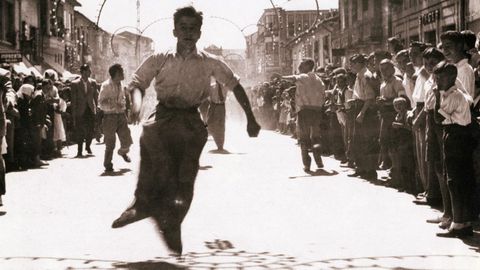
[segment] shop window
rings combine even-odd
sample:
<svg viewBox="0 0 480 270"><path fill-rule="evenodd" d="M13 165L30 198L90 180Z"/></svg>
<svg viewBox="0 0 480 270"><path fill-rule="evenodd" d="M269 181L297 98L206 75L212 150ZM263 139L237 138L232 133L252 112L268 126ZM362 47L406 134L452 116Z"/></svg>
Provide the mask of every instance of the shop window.
<svg viewBox="0 0 480 270"><path fill-rule="evenodd" d="M455 31L456 29L455 25L453 24L445 26L442 27L442 32L451 31Z"/></svg>
<svg viewBox="0 0 480 270"><path fill-rule="evenodd" d="M430 31L425 32L424 37L425 37L424 40L426 43L436 44L436 31L434 30Z"/></svg>
<svg viewBox="0 0 480 270"><path fill-rule="evenodd" d="M0 0L0 40L8 42L12 44L15 44L16 37L15 35L14 20L15 22L14 13L14 4L12 0Z"/></svg>
<svg viewBox="0 0 480 270"><path fill-rule="evenodd" d="M288 36L294 36L295 32L294 16L289 14L287 23L288 27Z"/></svg>

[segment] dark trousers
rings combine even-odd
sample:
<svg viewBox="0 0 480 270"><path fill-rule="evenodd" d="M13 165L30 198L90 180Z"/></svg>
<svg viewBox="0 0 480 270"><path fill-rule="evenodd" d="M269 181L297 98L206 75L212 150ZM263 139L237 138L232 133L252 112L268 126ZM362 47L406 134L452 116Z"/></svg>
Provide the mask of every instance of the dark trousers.
<svg viewBox="0 0 480 270"><path fill-rule="evenodd" d="M361 124L355 120L354 125L352 149L354 160L358 171L367 172L376 170L379 150L378 136L379 132L379 125L377 115L375 111L371 109L368 109ZM363 105L363 101L358 100L354 108L356 117L361 110Z"/></svg>
<svg viewBox="0 0 480 270"><path fill-rule="evenodd" d="M419 124L418 129L413 132L414 140L416 168L417 183L416 184L417 186L422 188L422 191L427 191L427 197L429 193L428 191L427 168L426 150L427 146L426 137L426 120ZM415 116L416 118L424 108L424 103L417 103L416 107ZM430 194L431 196L435 194ZM436 180L433 182L437 182Z"/></svg>
<svg viewBox="0 0 480 270"><path fill-rule="evenodd" d="M475 186L473 171L472 148L473 145L471 135L471 128L453 124L444 126L444 146L443 150L445 158L445 164L448 187L450 194L453 213L453 221L456 223L462 223L469 222L474 220L473 201Z"/></svg>
<svg viewBox="0 0 480 270"><path fill-rule="evenodd" d="M345 149L342 137L342 128L339 122L338 121L337 114L335 113L328 113L327 115L329 123L329 130L328 134L329 138L329 141L332 146L332 152L337 159L343 159L345 156Z"/></svg>
<svg viewBox="0 0 480 270"><path fill-rule="evenodd" d="M218 149L223 149L225 137L225 120L226 115L225 104L221 104L210 102L208 109L207 116L207 128L209 133L213 138L216 144Z"/></svg>
<svg viewBox="0 0 480 270"><path fill-rule="evenodd" d="M14 140L15 148L14 146L15 152L15 162L19 167L25 168L31 165L32 158L32 153L31 149L32 145L32 140L31 133L29 129L25 127L18 127L15 131L15 136Z"/></svg>
<svg viewBox="0 0 480 270"><path fill-rule="evenodd" d="M300 144L302 160L304 167L309 169L311 164L311 158L309 154L309 150L313 152L313 156L318 166L324 166L321 157L321 149L320 145L321 139L320 126L322 119L322 113L320 110L308 109L303 109L298 112L297 119L297 125L298 137Z"/></svg>
<svg viewBox="0 0 480 270"><path fill-rule="evenodd" d="M408 130L398 128L400 129L392 130L393 139L395 144L390 145L389 150L389 155L391 159L392 163L391 173L392 177L392 181L394 185L404 189L410 192L416 192L416 183L414 178L415 172L414 150L413 148L412 133Z"/></svg>
<svg viewBox="0 0 480 270"><path fill-rule="evenodd" d="M444 217L452 218L452 213L450 195L445 174L445 158L443 150L444 146L443 131L443 126L436 123L434 119L434 112L432 110L427 112L426 121L426 142L427 178L426 188L427 198L439 198L438 194L441 194L444 216Z"/></svg>
<svg viewBox="0 0 480 270"><path fill-rule="evenodd" d="M126 154L129 152L129 148L132 143L132 140L129 127L128 128L127 118L125 113L121 113L117 114L104 114L102 122L102 126L104 134L105 149L104 164L103 164L105 168L110 168L113 166L112 161L113 152L115 148L117 133L120 141L121 147L118 151L119 155Z"/></svg>
<svg viewBox="0 0 480 270"><path fill-rule="evenodd" d="M392 139L392 124L395 118L396 114L395 110L394 110L393 106L384 106L380 113L380 132L379 136L380 150L380 160L386 167L390 167L392 164L390 154L392 151L392 144L395 143Z"/></svg>
<svg viewBox="0 0 480 270"><path fill-rule="evenodd" d="M136 200L133 207L154 217L161 230L166 231L179 230L182 222L189 209L193 196L195 179L198 172L200 155L207 140L208 133L197 109L168 109L159 105L154 117L153 114L143 128L143 132L140 139L140 153L141 157L140 168L135 196Z"/></svg>
<svg viewBox="0 0 480 270"><path fill-rule="evenodd" d="M31 128L31 129L32 151L33 157L39 156L41 154L42 148L42 135L43 125L36 125Z"/></svg>
<svg viewBox="0 0 480 270"><path fill-rule="evenodd" d="M95 114L88 108L86 108L84 114L76 117L76 139L78 147L78 153L81 154L83 150L83 143L84 141L87 149L89 149L94 136L95 120Z"/></svg>
<svg viewBox="0 0 480 270"><path fill-rule="evenodd" d="M353 146L353 134L355 122L355 118L354 113L352 110L348 110L346 116L346 122L344 134L344 142L346 155L349 162L353 162L354 160L352 148Z"/></svg>
<svg viewBox="0 0 480 270"><path fill-rule="evenodd" d="M6 174L6 169L4 160L3 155L0 154L0 196L5 195L6 193L6 184L5 180Z"/></svg>

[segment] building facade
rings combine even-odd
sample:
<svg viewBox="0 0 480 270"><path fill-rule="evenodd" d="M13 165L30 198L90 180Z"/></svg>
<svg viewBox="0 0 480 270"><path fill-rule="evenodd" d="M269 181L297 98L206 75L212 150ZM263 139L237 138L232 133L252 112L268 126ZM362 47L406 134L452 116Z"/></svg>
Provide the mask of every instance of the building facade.
<svg viewBox="0 0 480 270"><path fill-rule="evenodd" d="M79 73L81 64L89 64L92 71L92 77L100 81L108 80L108 67L113 63L113 54L111 50L109 41L111 36L108 32L99 27L92 21L84 15L77 11L75 11L75 27L73 33L74 38L73 45L68 51L68 61L71 73Z"/></svg>
<svg viewBox="0 0 480 270"><path fill-rule="evenodd" d="M392 7L396 5L397 0L339 0L339 16L340 18L339 37L331 42L337 56L342 58L342 61L345 65L346 60L352 55L356 53L369 53L376 50L382 50L386 49L386 40L392 35L391 19L392 11Z"/></svg>
<svg viewBox="0 0 480 270"><path fill-rule="evenodd" d="M320 10L318 16L316 10L285 10L281 8L264 9L264 12L257 22L257 31L246 37L247 41L247 74L252 75L251 78L256 77L256 81L268 80L272 75L276 73L284 75L291 73L292 67L292 57L291 48L287 46L289 42L302 33L310 28L316 21L330 11L328 10Z"/></svg>
<svg viewBox="0 0 480 270"><path fill-rule="evenodd" d="M317 68L330 64L335 65L341 65L341 59L333 54L332 43L333 39L338 38L337 36L339 24L338 10L332 10L326 15L324 19L315 24L314 27L293 39L288 43L288 47L291 48L292 60L291 73L295 73L298 71L298 67L303 58L310 58L314 60Z"/></svg>
<svg viewBox="0 0 480 270"><path fill-rule="evenodd" d="M404 44L408 44L413 41L421 41L436 44L440 42L440 34L445 31L450 30L456 30L460 31L466 29L470 19L477 19L480 18L478 11L480 7L480 1L470 1L470 9L466 0L432 0L428 1L415 0L411 1L399 1L395 6L392 18L393 35L401 38L404 42ZM478 22L472 22L472 27L479 24ZM468 14L472 14L469 19Z"/></svg>

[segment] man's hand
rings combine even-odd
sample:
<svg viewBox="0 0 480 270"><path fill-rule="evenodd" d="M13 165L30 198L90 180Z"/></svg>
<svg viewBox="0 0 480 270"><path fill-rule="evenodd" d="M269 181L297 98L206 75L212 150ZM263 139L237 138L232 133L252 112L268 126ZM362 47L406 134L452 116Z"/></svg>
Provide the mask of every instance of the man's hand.
<svg viewBox="0 0 480 270"><path fill-rule="evenodd" d="M261 128L259 124L257 123L255 119L252 119L248 121L247 126L247 130L249 137L257 137L259 133Z"/></svg>
<svg viewBox="0 0 480 270"><path fill-rule="evenodd" d="M140 114L142 102L142 95L140 90L136 88L132 90L131 96L132 94L132 100L131 115L130 115L132 123L136 125L137 124L140 122Z"/></svg>
<svg viewBox="0 0 480 270"><path fill-rule="evenodd" d="M356 120L357 122L361 124L362 122L363 124L364 117L364 113L361 112L357 115Z"/></svg>

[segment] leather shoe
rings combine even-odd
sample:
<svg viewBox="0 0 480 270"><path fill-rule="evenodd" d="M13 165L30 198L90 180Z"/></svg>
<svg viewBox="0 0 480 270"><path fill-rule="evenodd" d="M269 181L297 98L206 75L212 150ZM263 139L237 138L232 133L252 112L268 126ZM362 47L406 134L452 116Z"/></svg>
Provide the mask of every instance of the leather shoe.
<svg viewBox="0 0 480 270"><path fill-rule="evenodd" d="M363 176L366 180L372 181L376 181L377 179L377 172L374 170L366 172Z"/></svg>
<svg viewBox="0 0 480 270"><path fill-rule="evenodd" d="M178 256L182 254L183 247L182 243L181 234L181 230L179 226L175 226L175 228L167 229L163 231L163 237L167 246L174 254L172 255Z"/></svg>
<svg viewBox="0 0 480 270"><path fill-rule="evenodd" d="M305 167L304 166L303 171L308 174L312 174L313 173L309 167Z"/></svg>
<svg viewBox="0 0 480 270"><path fill-rule="evenodd" d="M143 219L148 217L149 216L146 212L141 212L134 208L131 208L124 211L119 218L116 219L112 224L112 228L119 228L135 222Z"/></svg>
<svg viewBox="0 0 480 270"><path fill-rule="evenodd" d="M121 156L124 160L125 162L130 163L131 161L130 157L126 154L122 154Z"/></svg>
<svg viewBox="0 0 480 270"><path fill-rule="evenodd" d="M446 219L442 221L441 221L438 226L440 227L438 228L445 229L449 229L450 226L452 221L451 219Z"/></svg>
<svg viewBox="0 0 480 270"><path fill-rule="evenodd" d="M445 232L435 234L439 237L450 238L464 238L468 237L473 236L473 230L471 226L470 226L459 229L452 229Z"/></svg>
<svg viewBox="0 0 480 270"><path fill-rule="evenodd" d="M438 224L442 222L447 221L447 218L445 218L440 216L435 218L429 219L427 219L426 222L429 223Z"/></svg>
<svg viewBox="0 0 480 270"><path fill-rule="evenodd" d="M324 165L322 161L321 161L317 163L317 168L324 168Z"/></svg>
<svg viewBox="0 0 480 270"><path fill-rule="evenodd" d="M87 154L91 155L92 154L92 150L90 148L86 148L86 150Z"/></svg>
<svg viewBox="0 0 480 270"><path fill-rule="evenodd" d="M361 177L366 173L359 171L355 171L355 172L346 176L350 177Z"/></svg>

